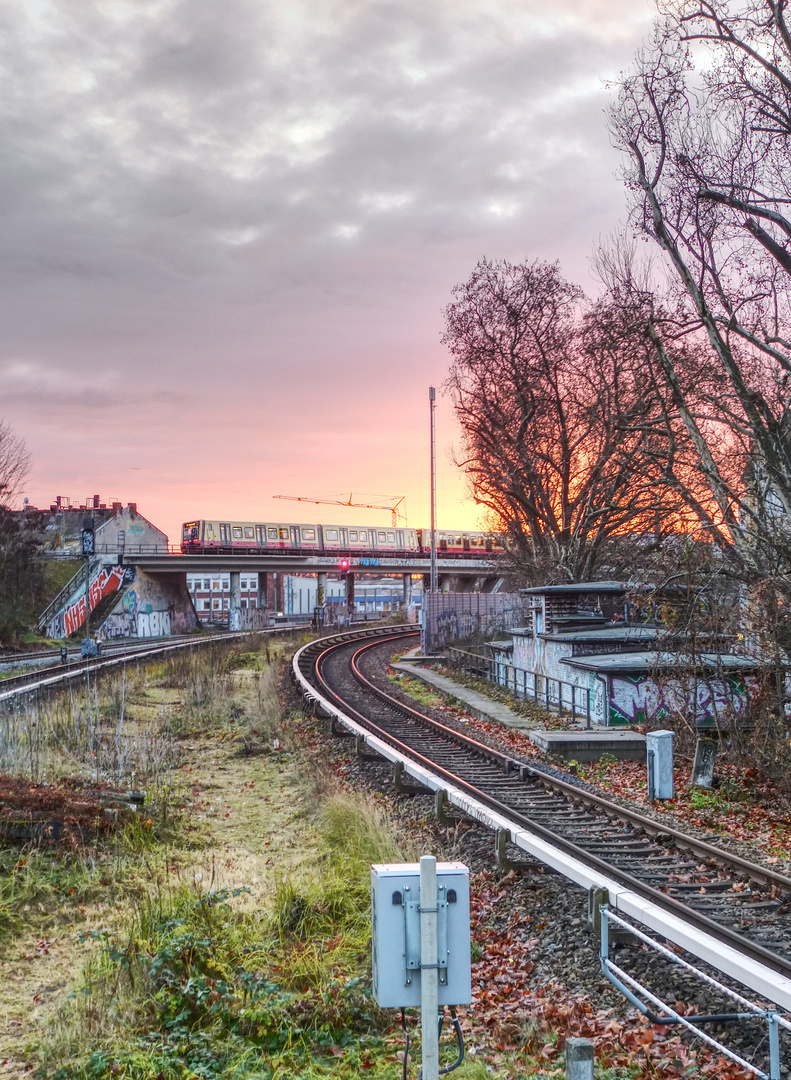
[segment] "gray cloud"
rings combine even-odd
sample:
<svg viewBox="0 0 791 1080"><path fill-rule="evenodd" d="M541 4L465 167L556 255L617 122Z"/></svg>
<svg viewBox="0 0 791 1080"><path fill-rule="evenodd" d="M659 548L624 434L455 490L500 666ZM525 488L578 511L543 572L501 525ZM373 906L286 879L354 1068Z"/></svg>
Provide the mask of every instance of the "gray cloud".
<svg viewBox="0 0 791 1080"><path fill-rule="evenodd" d="M279 439L299 421L311 430L306 446L328 439L347 450L354 445L349 426L375 440L382 428L373 400L399 416L404 434L417 438L423 415L412 404L429 380L441 381L445 360L438 342L442 305L480 256L560 258L567 272L585 284L587 251L620 215L621 196L602 115L605 78L626 65L650 18L650 8L624 0L560 0L549 10L535 0L521 3L321 0L277 4L270 0L69 0L0 5L0 34L5 42L0 84L2 258L0 262L0 406L34 450L42 502L74 464L64 460L59 426L74 429L88 405L119 429L118 449L94 469L124 469L125 424L131 424L151 459L168 457L171 480L193 491L192 470L239 449L240 432L257 433L250 469L279 456ZM70 434L75 453L89 459L91 427L83 424L82 442ZM373 452L377 465L396 479L398 464ZM20 363L40 375L21 379Z"/></svg>

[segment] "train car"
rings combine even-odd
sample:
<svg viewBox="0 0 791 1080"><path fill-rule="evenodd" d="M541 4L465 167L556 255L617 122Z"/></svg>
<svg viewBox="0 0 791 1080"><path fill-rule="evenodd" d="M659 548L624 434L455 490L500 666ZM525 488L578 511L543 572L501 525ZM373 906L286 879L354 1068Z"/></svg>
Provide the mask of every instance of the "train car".
<svg viewBox="0 0 791 1080"><path fill-rule="evenodd" d="M488 554L498 554L504 551L503 537L487 533L468 531L452 531L437 529L436 534L437 553L444 556L471 556L478 555L483 558ZM431 533L429 529L418 529L417 534L419 550L424 553L430 551Z"/></svg>
<svg viewBox="0 0 791 1080"><path fill-rule="evenodd" d="M202 519L183 524L181 549L183 553L219 552L230 553L262 553L268 550L320 550L320 527L316 525L274 522L227 521Z"/></svg>
<svg viewBox="0 0 791 1080"><path fill-rule="evenodd" d="M322 532L322 550L327 551L341 551L349 553L375 551L399 553L404 552L414 552L418 550L417 535L415 530L401 527L379 528L325 524L321 526Z"/></svg>
<svg viewBox="0 0 791 1080"><path fill-rule="evenodd" d="M415 552L419 550L416 530L399 527L381 529L361 526L229 521L198 519L183 524L181 549L183 553L219 552L226 553L262 553L281 550L318 551L336 551L351 554L358 552Z"/></svg>

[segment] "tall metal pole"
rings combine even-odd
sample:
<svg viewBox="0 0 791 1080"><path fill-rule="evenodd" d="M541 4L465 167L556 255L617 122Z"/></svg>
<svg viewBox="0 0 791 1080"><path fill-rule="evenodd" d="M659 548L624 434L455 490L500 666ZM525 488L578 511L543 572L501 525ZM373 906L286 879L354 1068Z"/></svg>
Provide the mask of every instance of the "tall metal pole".
<svg viewBox="0 0 791 1080"><path fill-rule="evenodd" d="M434 386L429 386L430 417L430 481L431 523L430 576L430 592L435 594L438 590L436 534L436 467L435 444L435 400L436 394Z"/></svg>

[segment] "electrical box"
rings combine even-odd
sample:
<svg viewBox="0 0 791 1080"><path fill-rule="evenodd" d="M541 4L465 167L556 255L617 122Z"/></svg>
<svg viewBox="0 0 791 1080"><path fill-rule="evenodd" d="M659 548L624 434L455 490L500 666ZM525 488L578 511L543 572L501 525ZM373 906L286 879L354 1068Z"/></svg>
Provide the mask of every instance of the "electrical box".
<svg viewBox="0 0 791 1080"><path fill-rule="evenodd" d="M420 864L373 864L371 872L373 982L374 997L381 1008L419 1007L421 1003ZM437 924L439 984L439 1006L471 1003L469 869L462 864L438 862L436 866L437 888Z"/></svg>
<svg viewBox="0 0 791 1080"><path fill-rule="evenodd" d="M649 799L669 800L674 798L673 745L674 732L669 730L657 730L647 733L646 738L647 766L648 774L648 791Z"/></svg>

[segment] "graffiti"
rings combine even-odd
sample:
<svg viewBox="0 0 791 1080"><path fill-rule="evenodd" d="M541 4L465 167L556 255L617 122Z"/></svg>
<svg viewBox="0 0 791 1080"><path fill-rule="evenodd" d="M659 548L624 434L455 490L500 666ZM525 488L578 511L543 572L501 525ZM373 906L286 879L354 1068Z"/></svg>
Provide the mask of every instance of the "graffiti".
<svg viewBox="0 0 791 1080"><path fill-rule="evenodd" d="M103 567L90 583L87 592L87 604L84 590L76 601L67 607L62 613L63 636L68 636L74 633L86 620L86 610L93 611L104 597L117 590L125 582L125 571L123 567L115 566L111 567Z"/></svg>
<svg viewBox="0 0 791 1080"><path fill-rule="evenodd" d="M639 724L650 720L663 719L673 714L693 714L697 726L710 726L726 724L731 716L742 713L747 703L747 687L743 679L678 680L673 679L659 685L653 679L620 677L613 677L609 711L611 724Z"/></svg>
<svg viewBox="0 0 791 1080"><path fill-rule="evenodd" d="M100 632L100 636L105 639L111 639L126 638L131 635L131 619L129 615L124 612L109 615L103 625Z"/></svg>
<svg viewBox="0 0 791 1080"><path fill-rule="evenodd" d="M150 611L145 613L138 613L136 621L137 638L151 638L171 635L171 617L169 611Z"/></svg>
<svg viewBox="0 0 791 1080"><path fill-rule="evenodd" d="M135 615L137 612L138 598L137 593L133 590L128 590L123 597L122 602L123 611L129 615Z"/></svg>

